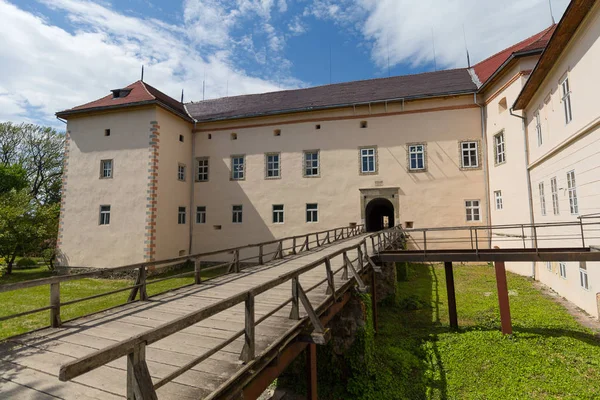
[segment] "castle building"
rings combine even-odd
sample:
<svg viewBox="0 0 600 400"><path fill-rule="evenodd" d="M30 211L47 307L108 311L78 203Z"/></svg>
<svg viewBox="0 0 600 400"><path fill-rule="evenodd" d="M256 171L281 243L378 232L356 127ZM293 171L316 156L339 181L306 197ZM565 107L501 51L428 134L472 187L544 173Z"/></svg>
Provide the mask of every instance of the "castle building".
<svg viewBox="0 0 600 400"><path fill-rule="evenodd" d="M366 224L368 231L399 224L406 228L521 224L573 220L598 210L600 190L598 162L600 112L593 99L600 83L594 64L600 58L600 6L593 0L573 0L559 23L480 62L473 67L194 102L182 103L139 80L98 100L56 113L67 121L66 158L58 245L61 265L107 267L168 258L354 224ZM549 265L508 265L512 271L536 277L588 312L598 317L600 271L580 263L559 263ZM508 247L507 236L495 230L486 245Z"/></svg>

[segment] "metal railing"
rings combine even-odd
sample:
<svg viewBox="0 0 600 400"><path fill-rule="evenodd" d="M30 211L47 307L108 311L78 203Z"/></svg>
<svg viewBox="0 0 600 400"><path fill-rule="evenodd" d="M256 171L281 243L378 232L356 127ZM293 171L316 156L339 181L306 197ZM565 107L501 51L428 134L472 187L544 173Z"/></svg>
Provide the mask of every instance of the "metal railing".
<svg viewBox="0 0 600 400"><path fill-rule="evenodd" d="M284 274L267 282L243 291L223 300L125 340L63 365L60 370L59 378L62 382L70 380L122 357L127 356L128 363L127 374L127 388L128 398L143 399L156 399L155 390L165 385L241 337L244 336L244 345L240 357L248 369L257 358L255 330L256 326L291 303L290 319L299 321L296 328L308 322L313 329L312 336L313 340L318 343L326 342L326 331L306 294L326 283L326 293L330 299L337 300L344 290L356 284L363 290L367 289L360 276L374 265L368 254L368 245L370 241L373 253L377 253L389 247L395 248L396 243L404 239L403 231L398 226L366 236L359 243L339 250L296 270ZM237 332L216 346L195 358L156 382L152 382L145 359L147 346L233 307L244 302L245 314L245 328ZM283 302L260 318L255 319L255 297L286 282L290 282L290 298ZM299 276L324 264L327 277L308 288L303 288L299 281ZM331 260L340 256L343 262L340 268L332 270ZM336 288L336 275L341 273L342 287ZM306 313L304 318L300 319L300 304ZM357 252L357 258L350 259L349 252Z"/></svg>
<svg viewBox="0 0 600 400"><path fill-rule="evenodd" d="M289 237L236 247L178 257L157 261L151 261L87 272L72 275L58 276L0 285L0 293L41 286L50 285L50 305L22 312L0 317L0 322L50 310L50 327L59 327L63 322L61 318L61 307L95 299L123 292L131 291L125 304L136 300L139 293L139 300L143 301L148 299L147 286L171 279L194 276L194 282L190 285L202 283L202 273L228 268L226 273L236 273L241 271L244 265L253 264L263 265L265 263L284 258L285 254L293 255L337 241L353 237L365 233L365 225L354 225ZM137 270L136 280L134 285L73 300L61 301L61 283L88 278L101 278L113 274L131 272ZM148 270L165 268L187 262L194 262L194 270L156 279L148 279ZM203 259L213 258L220 255L231 258L229 261L216 264L212 261L210 267L202 266ZM254 249L257 254L240 259L240 252ZM185 287L189 285L183 285L177 288Z"/></svg>

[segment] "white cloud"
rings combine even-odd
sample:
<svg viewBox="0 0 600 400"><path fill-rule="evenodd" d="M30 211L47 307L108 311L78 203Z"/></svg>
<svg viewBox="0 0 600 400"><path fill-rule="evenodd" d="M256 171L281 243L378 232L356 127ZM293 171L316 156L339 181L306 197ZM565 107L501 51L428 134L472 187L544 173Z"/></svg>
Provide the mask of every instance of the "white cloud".
<svg viewBox="0 0 600 400"><path fill-rule="evenodd" d="M463 24L472 63L477 62L549 26L551 22L547 0L516 0L494 1L466 0L340 0L314 0L306 9L304 14L333 21L339 25L348 27L359 35L371 45L372 60L381 68L387 67L388 55L391 65L406 64L416 67L433 61L432 30L435 43L436 55L438 67L448 68L466 66L466 59L463 35ZM569 0L552 0L557 21L568 5Z"/></svg>
<svg viewBox="0 0 600 400"><path fill-rule="evenodd" d="M141 64L145 65L145 80L177 99L184 87L187 100L202 100L202 82L206 76L206 98L229 95L270 91L300 85L298 81L282 74L263 79L249 75L237 62L234 51L241 51L228 30L218 31L214 21L224 15L225 20L238 18L239 9L215 15L213 20L205 20L208 34L213 40L195 46L184 34L189 31L189 25L171 25L159 20L137 18L121 14L108 7L87 1L63 0L40 0L44 4L64 14L75 30L70 32L52 24L44 18L23 10L4 0L0 0L0 60L0 120L30 121L33 114L39 123L56 124L54 113L104 96L110 89L131 83L139 78ZM270 51L281 50L284 43L278 42L276 31L271 33L269 43ZM251 4L259 7L246 12L255 12L268 6L268 0ZM196 21L193 26L199 29L200 21Z"/></svg>

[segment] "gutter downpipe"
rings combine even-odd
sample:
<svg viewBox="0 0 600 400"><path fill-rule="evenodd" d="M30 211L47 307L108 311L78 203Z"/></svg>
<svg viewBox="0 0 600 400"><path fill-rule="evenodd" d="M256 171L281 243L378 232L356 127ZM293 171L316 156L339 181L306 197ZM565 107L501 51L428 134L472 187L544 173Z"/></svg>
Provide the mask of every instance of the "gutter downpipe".
<svg viewBox="0 0 600 400"><path fill-rule="evenodd" d="M490 205L489 180L487 143L485 119L485 106L478 103L477 100L477 91L474 94L474 102L480 109L481 129L482 141L483 167L485 187L486 215L486 225L490 227L490 216L491 212ZM492 234L491 229L488 233L488 245L491 249L492 238Z"/></svg>
<svg viewBox="0 0 600 400"><path fill-rule="evenodd" d="M193 128L191 132L192 137L191 144L191 157L190 168L191 172L190 181L190 203L189 210L190 208L189 228L189 232L188 255L192 254L193 236L193 229L195 218L195 213L193 209L194 205L195 197L195 175L196 171L195 164L195 156L194 158L195 151L196 135L195 131L197 123L197 119L193 118Z"/></svg>
<svg viewBox="0 0 600 400"><path fill-rule="evenodd" d="M513 106L509 110L510 115L517 118L521 119L523 137L524 141L525 163L526 176L529 206L530 222L531 225L534 225L535 221L534 217L533 208L532 192L531 179L529 167L529 149L527 137L526 124L526 117L521 116L514 113ZM534 280L536 279L535 262L532 262L532 270L531 275ZM535 243L535 236L533 233L533 226L532 228L531 239L532 243L532 247L537 247L537 243Z"/></svg>

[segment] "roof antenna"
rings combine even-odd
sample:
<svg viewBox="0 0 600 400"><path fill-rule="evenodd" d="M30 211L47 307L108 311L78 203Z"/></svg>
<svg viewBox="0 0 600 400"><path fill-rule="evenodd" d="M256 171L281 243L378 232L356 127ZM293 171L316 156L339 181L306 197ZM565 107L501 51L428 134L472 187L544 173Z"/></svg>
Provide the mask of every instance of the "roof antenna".
<svg viewBox="0 0 600 400"><path fill-rule="evenodd" d="M386 36L387 57L388 77L390 77L391 76L390 71L390 59L389 42L389 32Z"/></svg>
<svg viewBox="0 0 600 400"><path fill-rule="evenodd" d="M144 77L144 65L142 65L141 70L141 80L143 83Z"/></svg>
<svg viewBox="0 0 600 400"><path fill-rule="evenodd" d="M436 57L435 46L434 33L433 28L431 28L432 40L433 55L434 63L434 70L437 71L437 64Z"/></svg>
<svg viewBox="0 0 600 400"><path fill-rule="evenodd" d="M202 96L204 102L205 98L205 80L203 80L202 92L203 98Z"/></svg>
<svg viewBox="0 0 600 400"><path fill-rule="evenodd" d="M329 84L332 84L332 51L331 42L329 45Z"/></svg>
<svg viewBox="0 0 600 400"><path fill-rule="evenodd" d="M467 59L468 68L471 68L470 59L470 57L467 44L465 31L464 22L463 25L463 36L465 47Z"/></svg>
<svg viewBox="0 0 600 400"><path fill-rule="evenodd" d="M549 4L550 12L553 26L554 25L556 24L555 19L553 13L552 5L552 1L550 0L549 0Z"/></svg>
<svg viewBox="0 0 600 400"><path fill-rule="evenodd" d="M181 102L183 105L184 101L184 89L182 89L181 96Z"/></svg>

